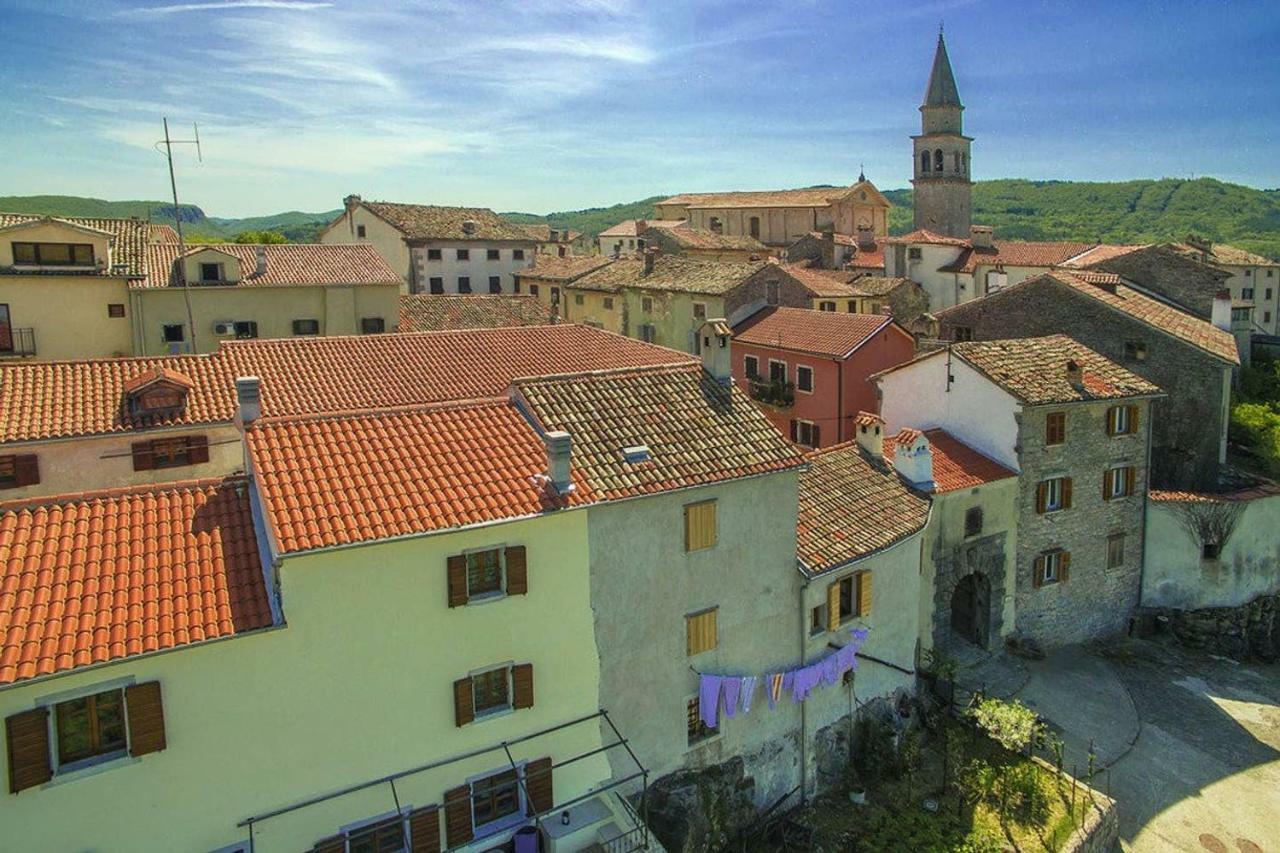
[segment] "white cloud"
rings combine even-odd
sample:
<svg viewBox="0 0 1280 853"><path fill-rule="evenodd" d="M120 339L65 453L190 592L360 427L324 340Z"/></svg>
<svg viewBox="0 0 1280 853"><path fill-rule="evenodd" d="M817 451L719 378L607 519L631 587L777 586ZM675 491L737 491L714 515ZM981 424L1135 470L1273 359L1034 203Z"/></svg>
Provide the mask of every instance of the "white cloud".
<svg viewBox="0 0 1280 853"><path fill-rule="evenodd" d="M246 9L260 9L302 11L333 7L333 2L314 2L310 0L224 0L220 2L199 2L140 7L122 12L126 16L165 15L190 12L239 10Z"/></svg>

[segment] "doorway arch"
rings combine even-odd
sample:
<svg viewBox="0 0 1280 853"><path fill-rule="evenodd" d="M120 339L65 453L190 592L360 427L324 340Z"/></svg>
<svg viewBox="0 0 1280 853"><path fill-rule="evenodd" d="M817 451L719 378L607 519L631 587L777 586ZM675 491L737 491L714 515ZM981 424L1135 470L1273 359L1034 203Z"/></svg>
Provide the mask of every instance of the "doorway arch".
<svg viewBox="0 0 1280 853"><path fill-rule="evenodd" d="M986 575L980 572L973 572L962 578L957 584L951 599L951 632L968 642L983 648L987 647L990 637L990 612L991 584Z"/></svg>

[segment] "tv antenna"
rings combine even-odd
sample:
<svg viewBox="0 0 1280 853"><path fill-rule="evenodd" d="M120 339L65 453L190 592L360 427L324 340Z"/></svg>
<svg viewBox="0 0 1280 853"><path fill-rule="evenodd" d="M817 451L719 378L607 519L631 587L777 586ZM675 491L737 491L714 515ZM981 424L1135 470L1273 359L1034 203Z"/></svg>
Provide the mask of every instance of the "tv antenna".
<svg viewBox="0 0 1280 853"><path fill-rule="evenodd" d="M172 139L170 133L166 116L163 120L164 132L164 139L154 144L157 151L162 143L165 147L165 155L167 159L174 207L173 213L178 241L179 253L177 266L179 279L183 292L190 336L190 352L198 352L196 327L194 323L192 306L188 280L185 265L185 245L182 228L182 220L176 185L172 146L180 144L195 144L197 152L198 162L202 163L202 153L197 124L193 121L193 139Z"/></svg>

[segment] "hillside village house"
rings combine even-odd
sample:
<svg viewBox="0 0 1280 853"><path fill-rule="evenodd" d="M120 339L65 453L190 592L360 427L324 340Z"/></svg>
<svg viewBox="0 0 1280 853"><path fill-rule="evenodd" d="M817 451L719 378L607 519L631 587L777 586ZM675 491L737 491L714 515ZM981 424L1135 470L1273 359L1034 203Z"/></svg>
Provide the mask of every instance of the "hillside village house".
<svg viewBox="0 0 1280 853"><path fill-rule="evenodd" d="M1155 487L1179 489L1214 487L1226 457L1232 375L1239 363L1236 342L1229 328L1221 328L1130 286L1113 273L1079 269L1056 269L985 297L938 313L941 338L955 341L1066 334L1167 391L1167 396L1152 402L1152 480ZM1224 303L1218 313L1224 317L1229 309Z"/></svg>
<svg viewBox="0 0 1280 853"><path fill-rule="evenodd" d="M566 302L564 290L569 284L596 270L615 262L613 257L605 255L540 257L535 265L517 274L515 284L516 292L535 300L543 311L566 322L579 322L621 334L621 313L615 310L615 298L612 291L602 294L596 291L582 291Z"/></svg>
<svg viewBox="0 0 1280 853"><path fill-rule="evenodd" d="M770 421L794 442L810 448L829 447L854 437L853 420L855 413L877 407L876 387L867 378L875 373L911 359L915 352L914 338L885 314L841 314L769 305L733 326L732 356L734 380L755 398Z"/></svg>
<svg viewBox="0 0 1280 853"><path fill-rule="evenodd" d="M529 227L508 221L488 209L364 201L358 194L344 198L344 212L320 233L321 244L369 243L392 269L405 278L408 293L461 294L514 293L514 274L534 263L542 234L529 231Z"/></svg>
<svg viewBox="0 0 1280 853"><path fill-rule="evenodd" d="M1138 600L1143 553L1143 510L1147 485L1152 401L1163 394L1157 386L1062 334L1038 338L958 343L930 352L877 376L882 396L881 412L891 433L904 428L943 429L969 447L1019 474L1016 579L1016 629L1019 635L1049 646L1087 640L1125 631Z"/></svg>
<svg viewBox="0 0 1280 853"><path fill-rule="evenodd" d="M554 320L551 311L533 296L517 295L445 296L425 294L402 294L400 298L399 332L439 331L467 329L550 324Z"/></svg>
<svg viewBox="0 0 1280 853"><path fill-rule="evenodd" d="M1233 301L1253 304L1251 332L1274 335L1280 330L1280 262L1256 254L1230 245L1218 243L1189 234L1185 240L1173 247L1201 261L1215 265L1232 273L1225 283L1231 293Z"/></svg>
<svg viewBox="0 0 1280 853"><path fill-rule="evenodd" d="M564 257L579 253L583 240L583 236L581 232L563 228L558 228L543 224L524 224L522 228L536 241L538 254L559 257Z"/></svg>
<svg viewBox="0 0 1280 853"><path fill-rule="evenodd" d="M856 313L881 313L887 309L897 322L917 336L932 337L934 326L928 314L929 298L921 286L910 279L884 276L854 269L827 269L807 263L788 263L783 266L788 274L804 284L812 294L811 307L818 311Z"/></svg>
<svg viewBox="0 0 1280 853"><path fill-rule="evenodd" d="M684 219L665 220L628 219L611 226L598 234L596 240L596 246L599 254L613 256L629 255L644 249L643 233L651 229L671 229L687 227L689 223Z"/></svg>
<svg viewBox="0 0 1280 853"><path fill-rule="evenodd" d="M807 234L787 248L785 256L790 263L798 264L808 261L812 267L830 270L850 270L863 274L884 275L886 237L877 237L871 228L861 228L856 236L838 234L831 230L823 232L814 231Z"/></svg>
<svg viewBox="0 0 1280 853"><path fill-rule="evenodd" d="M679 227L649 227L640 236L644 246L658 249L665 254L679 254L706 260L721 261L744 261L757 260L770 256L772 251L758 240L748 236L733 236L683 225Z"/></svg>

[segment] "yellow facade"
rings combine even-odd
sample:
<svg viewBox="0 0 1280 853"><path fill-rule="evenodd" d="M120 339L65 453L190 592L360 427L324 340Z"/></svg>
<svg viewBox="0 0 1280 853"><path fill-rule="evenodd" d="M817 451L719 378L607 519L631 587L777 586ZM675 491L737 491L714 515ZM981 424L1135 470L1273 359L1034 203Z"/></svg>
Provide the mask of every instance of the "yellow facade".
<svg viewBox="0 0 1280 853"><path fill-rule="evenodd" d="M389 267L404 279L403 292L408 293L413 274L410 250L401 231L362 206L357 206L351 211L346 211L320 234L318 242L325 244L371 244Z"/></svg>
<svg viewBox="0 0 1280 853"><path fill-rule="evenodd" d="M11 324L20 342L22 334L15 330L31 329L34 340L34 356L43 360L119 357L132 354L132 333L127 282L123 278L86 275L0 274L0 305L8 305ZM112 317L112 310L122 316Z"/></svg>
<svg viewBox="0 0 1280 853"><path fill-rule="evenodd" d="M66 693L128 679L161 681L168 748L136 760L127 758L0 799L0 850L187 851L210 851L249 840L249 830L236 824L246 818L412 767L484 748L596 712L599 675L588 584L586 511L576 511L458 532L284 558L280 570L280 594L287 625L253 634L0 689L0 715L5 717ZM509 764L500 749L441 769L408 776L391 786L382 784L261 822L253 830L255 853L304 850L345 826L393 811L396 796L404 809L442 803L444 791ZM527 546L529 594L448 609L444 561L453 553L505 544ZM474 669L511 661L534 664L534 706L455 727L451 683ZM571 726L511 748L517 761L549 756L559 761L602 746L598 724ZM556 803L592 789L609 778L603 753L554 770Z"/></svg>
<svg viewBox="0 0 1280 853"><path fill-rule="evenodd" d="M820 297L814 296L811 301L810 307L814 310L820 310L833 311L841 313L879 313L882 307L886 304L882 298L878 297L851 296L833 297Z"/></svg>
<svg viewBox="0 0 1280 853"><path fill-rule="evenodd" d="M725 317L724 298L716 295L687 293L682 291L648 290L628 287L625 291L627 321L626 335L638 339L645 339L644 326L652 327L652 335L647 339L652 343L690 353L694 352L695 331L706 318Z"/></svg>

